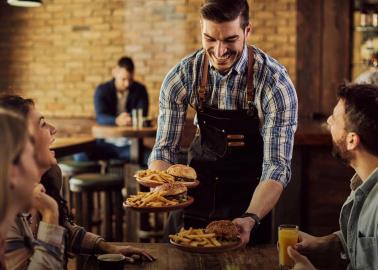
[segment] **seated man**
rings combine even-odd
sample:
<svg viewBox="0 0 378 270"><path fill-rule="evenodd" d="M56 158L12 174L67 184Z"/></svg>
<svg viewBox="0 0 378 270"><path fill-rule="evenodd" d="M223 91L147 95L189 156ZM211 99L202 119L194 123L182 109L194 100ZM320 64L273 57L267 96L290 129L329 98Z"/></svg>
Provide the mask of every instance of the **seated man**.
<svg viewBox="0 0 378 270"><path fill-rule="evenodd" d="M288 248L289 254L296 263L295 269L314 269L310 262L297 252L319 252L340 249L349 260L348 269L357 269L372 270L378 268L378 138L378 86L364 84L362 85L354 85L342 86L338 94L339 100L327 122L332 136L334 156L352 167L356 172L351 181L352 192L346 200L341 210L340 217L340 230L327 236L317 237L300 232L300 242L293 248Z"/></svg>
<svg viewBox="0 0 378 270"><path fill-rule="evenodd" d="M144 85L134 80L134 64L131 58L127 57L123 57L118 60L118 64L113 70L113 79L99 85L96 89L94 100L97 124L103 125L132 126L131 115L133 109L142 109L144 118L148 113L148 96L147 91ZM115 139L97 140L96 146L91 153L75 155L76 160L80 160L119 159L128 161L130 158L130 141L126 138L117 138Z"/></svg>

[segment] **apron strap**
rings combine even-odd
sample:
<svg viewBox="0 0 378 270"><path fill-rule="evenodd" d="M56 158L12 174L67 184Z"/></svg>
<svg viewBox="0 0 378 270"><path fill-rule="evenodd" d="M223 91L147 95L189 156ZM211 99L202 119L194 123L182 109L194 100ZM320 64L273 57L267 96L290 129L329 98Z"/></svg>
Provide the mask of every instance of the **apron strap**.
<svg viewBox="0 0 378 270"><path fill-rule="evenodd" d="M248 66L247 85L247 100L248 108L251 109L253 103L255 91L254 90L254 72L253 68L255 60L254 57L254 51L252 46L248 46Z"/></svg>
<svg viewBox="0 0 378 270"><path fill-rule="evenodd" d="M199 107L201 111L202 111L205 105L206 97L206 92L208 84L208 57L205 50L203 57L202 64L202 71L201 82L199 90Z"/></svg>
<svg viewBox="0 0 378 270"><path fill-rule="evenodd" d="M247 85L247 100L248 108L251 109L252 107L255 92L254 91L254 75L253 66L255 61L254 56L254 51L252 46L248 46L248 62ZM201 81L198 93L199 99L199 108L201 112L205 106L206 98L206 93L208 86L208 57L205 51L204 53L202 63L202 70Z"/></svg>

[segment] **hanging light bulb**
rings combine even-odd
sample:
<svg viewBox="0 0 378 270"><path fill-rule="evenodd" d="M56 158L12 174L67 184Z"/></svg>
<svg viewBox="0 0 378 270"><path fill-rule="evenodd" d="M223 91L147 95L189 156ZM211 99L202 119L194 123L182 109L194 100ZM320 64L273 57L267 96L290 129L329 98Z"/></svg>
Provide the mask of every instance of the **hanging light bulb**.
<svg viewBox="0 0 378 270"><path fill-rule="evenodd" d="M38 7L42 5L42 0L7 0L8 4L13 6L24 7Z"/></svg>

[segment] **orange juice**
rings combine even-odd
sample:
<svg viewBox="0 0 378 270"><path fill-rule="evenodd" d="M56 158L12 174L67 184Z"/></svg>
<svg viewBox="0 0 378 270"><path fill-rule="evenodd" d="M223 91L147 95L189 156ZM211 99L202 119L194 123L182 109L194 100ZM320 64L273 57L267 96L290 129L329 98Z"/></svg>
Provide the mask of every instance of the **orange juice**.
<svg viewBox="0 0 378 270"><path fill-rule="evenodd" d="M279 228L278 233L279 255L279 265L282 266L288 266L292 267L294 264L290 257L288 256L287 251L288 246L294 246L298 241L298 226L294 225L280 225Z"/></svg>

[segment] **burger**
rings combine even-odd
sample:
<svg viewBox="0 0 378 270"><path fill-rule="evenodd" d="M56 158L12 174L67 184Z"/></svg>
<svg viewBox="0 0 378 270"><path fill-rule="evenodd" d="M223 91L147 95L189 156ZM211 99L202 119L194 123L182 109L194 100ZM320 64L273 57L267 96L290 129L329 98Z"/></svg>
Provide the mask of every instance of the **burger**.
<svg viewBox="0 0 378 270"><path fill-rule="evenodd" d="M154 193L157 192L161 193L164 198L171 201L176 201L180 203L187 201L187 188L184 184L180 183L167 183L156 187L153 191Z"/></svg>
<svg viewBox="0 0 378 270"><path fill-rule="evenodd" d="M218 221L214 221L208 224L205 230L206 233L213 233L215 234L217 239L221 241L237 241L239 236L238 228L236 226L232 221L228 220L220 220Z"/></svg>
<svg viewBox="0 0 378 270"><path fill-rule="evenodd" d="M177 164L169 167L166 172L171 175L175 178L175 181L182 182L193 182L197 179L197 175L195 170L191 167L181 164Z"/></svg>

